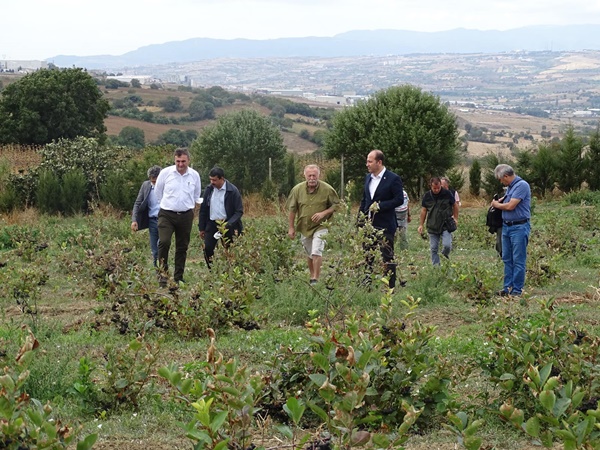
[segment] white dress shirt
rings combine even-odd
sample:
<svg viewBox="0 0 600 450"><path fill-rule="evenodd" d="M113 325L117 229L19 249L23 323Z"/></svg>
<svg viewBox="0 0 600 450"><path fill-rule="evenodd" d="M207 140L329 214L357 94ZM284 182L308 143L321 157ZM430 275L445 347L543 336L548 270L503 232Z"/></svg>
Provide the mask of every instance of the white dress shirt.
<svg viewBox="0 0 600 450"><path fill-rule="evenodd" d="M196 200L201 194L201 184L200 177L197 171L189 167L183 175L178 172L176 166L173 165L161 170L157 179L155 189L155 193L161 209L177 212L184 212L194 208Z"/></svg>
<svg viewBox="0 0 600 450"><path fill-rule="evenodd" d="M219 220L227 220L227 214L225 208L224 202L226 190L226 182L224 182L220 189L213 187L210 203L210 220L214 221Z"/></svg>
<svg viewBox="0 0 600 450"><path fill-rule="evenodd" d="M380 172L379 174L375 176L376 175L371 174L371 180L369 185L369 189L371 198L372 200L374 196L374 194L378 186L382 179L384 173L386 169L385 170L385 166Z"/></svg>

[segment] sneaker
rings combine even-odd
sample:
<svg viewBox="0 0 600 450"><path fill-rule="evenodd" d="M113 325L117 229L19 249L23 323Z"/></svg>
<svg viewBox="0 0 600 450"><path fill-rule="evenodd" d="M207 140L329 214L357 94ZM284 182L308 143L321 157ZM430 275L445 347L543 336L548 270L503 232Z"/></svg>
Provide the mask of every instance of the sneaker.
<svg viewBox="0 0 600 450"><path fill-rule="evenodd" d="M510 295L508 291L504 290L501 290L497 292L497 295L502 297L506 297Z"/></svg>
<svg viewBox="0 0 600 450"><path fill-rule="evenodd" d="M309 285L310 284L312 286L316 285L318 282L318 280L316 279L310 279Z"/></svg>

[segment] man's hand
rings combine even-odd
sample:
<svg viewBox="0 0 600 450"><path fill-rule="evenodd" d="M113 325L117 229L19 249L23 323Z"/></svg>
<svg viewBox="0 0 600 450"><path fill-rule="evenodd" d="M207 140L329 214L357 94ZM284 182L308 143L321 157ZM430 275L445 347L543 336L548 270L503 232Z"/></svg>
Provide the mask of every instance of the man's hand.
<svg viewBox="0 0 600 450"><path fill-rule="evenodd" d="M134 232L138 231L138 223L136 222L132 222L131 225L131 230Z"/></svg>
<svg viewBox="0 0 600 450"><path fill-rule="evenodd" d="M325 214L321 212L317 213L315 213L311 218L311 220L315 223L317 223L321 221L325 216Z"/></svg>
<svg viewBox="0 0 600 450"><path fill-rule="evenodd" d="M418 233L421 234L422 234L423 229L423 225L419 225L417 229Z"/></svg>
<svg viewBox="0 0 600 450"><path fill-rule="evenodd" d="M288 236L292 239L294 239L296 236L296 232L294 228L292 227L290 227L288 231Z"/></svg>
<svg viewBox="0 0 600 450"><path fill-rule="evenodd" d="M199 231L199 232L200 237L203 241L205 237L205 231Z"/></svg>

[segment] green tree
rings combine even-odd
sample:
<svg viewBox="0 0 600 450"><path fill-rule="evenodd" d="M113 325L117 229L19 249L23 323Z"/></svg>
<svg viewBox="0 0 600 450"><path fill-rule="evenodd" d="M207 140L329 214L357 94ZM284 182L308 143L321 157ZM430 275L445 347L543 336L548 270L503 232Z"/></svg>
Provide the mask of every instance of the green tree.
<svg viewBox="0 0 600 450"><path fill-rule="evenodd" d="M570 125L567 130L563 139L560 144L559 157L559 169L557 175L557 179L560 189L565 192L569 192L580 188L585 176L585 162L583 156L583 143L581 139L575 135L574 127Z"/></svg>
<svg viewBox="0 0 600 450"><path fill-rule="evenodd" d="M287 196L291 190L297 183L297 174L296 159L295 154L291 153L287 155L286 170L286 179L284 184L282 184L281 190L281 194L285 195Z"/></svg>
<svg viewBox="0 0 600 450"><path fill-rule="evenodd" d="M536 151L527 150L518 152L516 156L516 165L515 170L519 175L530 183L532 190L543 196L547 191L552 189L556 181L556 175L558 171L557 145L549 146L541 143Z"/></svg>
<svg viewBox="0 0 600 450"><path fill-rule="evenodd" d="M50 170L42 170L39 175L39 179L37 187L36 197L37 207L42 213L51 214L55 214L61 211L61 186L60 177L58 177L56 173Z"/></svg>
<svg viewBox="0 0 600 450"><path fill-rule="evenodd" d="M464 188L465 181L462 170L458 167L454 167L446 172L446 176L448 177L450 187L459 192Z"/></svg>
<svg viewBox="0 0 600 450"><path fill-rule="evenodd" d="M243 110L220 117L215 125L205 128L199 138L193 142L190 148L199 166L209 169L215 165L223 167L228 178L240 189L247 192L256 192L261 190L263 184L268 180L269 172L269 158L271 159L272 175L273 182L281 184L285 176L285 165L286 149L283 144L283 139L279 131L271 124L269 119L252 110Z"/></svg>
<svg viewBox="0 0 600 450"><path fill-rule="evenodd" d="M191 121L195 121L204 119L206 110L205 103L203 100L194 99L190 104L188 111Z"/></svg>
<svg viewBox="0 0 600 450"><path fill-rule="evenodd" d="M189 114L191 120L213 119L215 115L214 105L212 103L204 101L198 99L194 99L191 103L188 109Z"/></svg>
<svg viewBox="0 0 600 450"><path fill-rule="evenodd" d="M176 96L168 96L167 98L160 101L158 103L159 106L162 107L165 112L175 112L179 111L183 109L182 103L180 98Z"/></svg>
<svg viewBox="0 0 600 450"><path fill-rule="evenodd" d="M323 146L326 139L327 134L327 130L321 129L317 129L319 130L315 130L312 136L312 140L317 146L321 147Z"/></svg>
<svg viewBox="0 0 600 450"><path fill-rule="evenodd" d="M129 126L125 126L120 132L117 139L117 143L120 145L137 149L143 148L145 144L145 135L144 130L137 127Z"/></svg>
<svg viewBox="0 0 600 450"><path fill-rule="evenodd" d="M337 159L344 155L345 169L349 179L361 179L365 173L365 157L371 149L381 149L386 157L385 166L402 176L407 190L415 199L418 195L419 187L422 179L427 179L433 174L443 173L455 164L460 146L455 116L449 110L437 97L414 86L406 85L390 88L377 92L371 99L337 113L333 119L333 126L327 135L325 146L326 155Z"/></svg>
<svg viewBox="0 0 600 450"><path fill-rule="evenodd" d="M88 199L95 201L99 199L99 191L106 178L106 174L115 166L119 166L126 157L120 148L100 144L97 139L79 137L72 140L63 139L47 145L40 150L42 161L39 166L40 171L48 171L54 173L60 180L67 172L80 169L84 174L87 184L87 191Z"/></svg>
<svg viewBox="0 0 600 450"><path fill-rule="evenodd" d="M280 105L277 105L273 107L271 111L271 116L279 118L283 118L285 115L286 111L285 107L284 107Z"/></svg>
<svg viewBox="0 0 600 450"><path fill-rule="evenodd" d="M45 144L61 138L71 139L80 136L105 138L104 120L110 107L92 77L81 69L71 69L55 70L45 69L36 71L7 86L2 92L0 99L0 143Z"/></svg>
<svg viewBox="0 0 600 450"><path fill-rule="evenodd" d="M178 147L189 147L193 140L197 138L198 134L195 130L188 130L184 131L176 129L171 129L164 133L159 136L156 143L157 145L172 144Z"/></svg>
<svg viewBox="0 0 600 450"><path fill-rule="evenodd" d="M590 190L600 190L600 124L596 127L596 131L592 134L590 138L588 151L585 156L586 168L586 173L585 180Z"/></svg>
<svg viewBox="0 0 600 450"><path fill-rule="evenodd" d="M495 178L494 170L497 165L501 163L512 165L511 161L506 160L495 154L488 154L483 159L483 167L485 170L483 173L482 187L490 198L495 194L502 195L504 191L504 186Z"/></svg>
<svg viewBox="0 0 600 450"><path fill-rule="evenodd" d="M133 78L131 81L131 87L136 88L142 88L140 80L136 78Z"/></svg>
<svg viewBox="0 0 600 450"><path fill-rule="evenodd" d="M474 159L469 171L469 193L475 197L479 197L481 188L481 165L478 159Z"/></svg>
<svg viewBox="0 0 600 450"><path fill-rule="evenodd" d="M298 134L300 138L307 140L311 140L312 137L308 129L304 128L300 130L299 134Z"/></svg>
<svg viewBox="0 0 600 450"><path fill-rule="evenodd" d="M62 176L61 197L62 211L68 214L73 215L79 213L86 206L87 192L87 181L83 172L80 168L68 171Z"/></svg>

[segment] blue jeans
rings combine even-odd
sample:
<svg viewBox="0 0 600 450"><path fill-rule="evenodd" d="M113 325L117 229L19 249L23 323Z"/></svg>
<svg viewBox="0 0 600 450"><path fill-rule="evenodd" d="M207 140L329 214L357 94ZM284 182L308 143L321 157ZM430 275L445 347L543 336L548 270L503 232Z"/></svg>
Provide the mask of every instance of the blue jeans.
<svg viewBox="0 0 600 450"><path fill-rule="evenodd" d="M509 226L503 226L502 231L502 259L504 263L504 281L503 290L514 295L521 295L524 286L526 269L527 248L530 231L530 222L525 222L527 223Z"/></svg>
<svg viewBox="0 0 600 450"><path fill-rule="evenodd" d="M158 243L159 239L158 234L158 217L149 217L149 225L148 223L150 245L153 258L153 263L156 267L158 259Z"/></svg>
<svg viewBox="0 0 600 450"><path fill-rule="evenodd" d="M448 258L450 253L452 249L452 234L445 230L440 234L432 233L428 233L429 235L431 258L432 262L435 267L440 265L439 249L440 239L442 242L442 255Z"/></svg>

